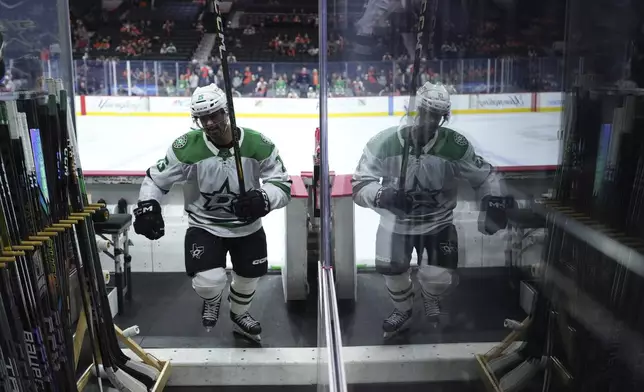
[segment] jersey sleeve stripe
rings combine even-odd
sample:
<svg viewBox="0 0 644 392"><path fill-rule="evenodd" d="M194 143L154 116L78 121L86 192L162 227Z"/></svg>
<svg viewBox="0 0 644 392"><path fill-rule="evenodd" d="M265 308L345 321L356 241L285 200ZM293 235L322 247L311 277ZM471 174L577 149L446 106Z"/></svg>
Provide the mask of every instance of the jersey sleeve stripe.
<svg viewBox="0 0 644 392"><path fill-rule="evenodd" d="M355 194L365 187L371 184L372 183L376 183L380 181L377 179L369 179L371 180L366 180L352 181L352 185L353 193Z"/></svg>
<svg viewBox="0 0 644 392"><path fill-rule="evenodd" d="M287 185L283 182L279 181L266 181L267 184L271 184L275 186L281 190L290 198L291 196L291 191L290 186L291 181L289 179L288 184L290 185Z"/></svg>
<svg viewBox="0 0 644 392"><path fill-rule="evenodd" d="M166 190L158 186L152 177L150 172L150 168L149 167L146 171L146 176L154 183L157 188L163 192L163 194L165 194L169 193L169 190Z"/></svg>

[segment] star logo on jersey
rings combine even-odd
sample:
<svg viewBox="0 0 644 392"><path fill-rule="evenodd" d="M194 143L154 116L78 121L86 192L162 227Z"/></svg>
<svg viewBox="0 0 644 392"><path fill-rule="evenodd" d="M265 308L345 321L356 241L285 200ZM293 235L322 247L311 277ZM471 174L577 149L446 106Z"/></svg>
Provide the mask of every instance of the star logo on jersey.
<svg viewBox="0 0 644 392"><path fill-rule="evenodd" d="M202 197L206 200L203 207L207 211L216 211L221 210L232 214L234 213L232 204L237 197L236 193L230 191L229 181L227 178L219 189L209 193L201 192Z"/></svg>
<svg viewBox="0 0 644 392"><path fill-rule="evenodd" d="M438 208L441 204L437 198L441 191L439 190L434 190L428 189L423 187L419 179L415 175L412 189L407 194L412 197L413 203L413 209L426 208Z"/></svg>

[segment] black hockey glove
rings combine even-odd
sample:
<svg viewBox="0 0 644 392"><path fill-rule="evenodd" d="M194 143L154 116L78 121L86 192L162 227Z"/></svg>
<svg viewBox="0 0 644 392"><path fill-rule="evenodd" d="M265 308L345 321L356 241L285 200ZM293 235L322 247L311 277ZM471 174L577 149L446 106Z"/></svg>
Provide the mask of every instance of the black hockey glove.
<svg viewBox="0 0 644 392"><path fill-rule="evenodd" d="M135 217L134 228L136 233L142 235L151 240L156 240L162 237L165 233L165 227L159 203L155 200L138 201L138 206L133 212Z"/></svg>
<svg viewBox="0 0 644 392"><path fill-rule="evenodd" d="M481 207L478 222L478 231L485 235L493 235L498 231L507 227L507 219L506 210L514 206L514 198L511 196L506 197L494 196L485 196L481 202Z"/></svg>
<svg viewBox="0 0 644 392"><path fill-rule="evenodd" d="M413 200L410 195L401 190L388 187L382 187L376 195L374 203L376 207L386 209L400 217L405 215L411 212L413 205Z"/></svg>
<svg viewBox="0 0 644 392"><path fill-rule="evenodd" d="M246 194L237 198L233 205L235 215L243 219L251 220L255 220L265 216L270 212L270 204L268 196L264 190L255 190L257 189L246 192Z"/></svg>

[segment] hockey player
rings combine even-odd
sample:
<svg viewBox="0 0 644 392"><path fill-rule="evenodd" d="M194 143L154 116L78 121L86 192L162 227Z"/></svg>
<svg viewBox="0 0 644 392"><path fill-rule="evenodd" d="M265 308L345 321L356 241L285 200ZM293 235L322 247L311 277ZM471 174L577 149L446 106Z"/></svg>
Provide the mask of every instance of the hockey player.
<svg viewBox="0 0 644 392"><path fill-rule="evenodd" d="M455 271L458 265L458 247L457 234L453 221L453 211L457 204L458 179L465 179L477 192L482 201L482 215L479 219L479 230L489 236L506 225L505 209L506 198L502 197L498 181L490 164L477 155L466 137L442 125L449 120L451 106L449 94L443 85L434 85L428 82L417 91L416 102L417 114L404 118L402 126L385 129L370 140L367 144L352 180L354 202L360 206L373 209L381 215L376 241L376 270L384 276L385 284L394 306L393 313L384 320L383 327L386 338L408 328L412 319L412 308L414 290L409 271L412 252L416 250L419 261L426 250L429 258L428 264L419 268L418 276L426 316L436 323L441 312L441 299L458 285L458 276ZM406 138L410 138L404 190L398 190Z"/></svg>
<svg viewBox="0 0 644 392"><path fill-rule="evenodd" d="M365 6L364 12L355 25L355 34L353 42L353 46L354 50L357 55L371 55L376 31L381 26L385 26L389 21L392 14L402 12L405 16L405 22L402 27L401 35L403 44L407 50L409 56L413 58L415 51L417 32L415 28L419 18L419 13L422 9L423 0L369 0ZM428 7L432 4L425 4L424 6ZM432 31L435 26L431 26Z"/></svg>
<svg viewBox="0 0 644 392"><path fill-rule="evenodd" d="M190 131L177 139L168 149L165 157L149 168L140 190L138 206L134 211L135 218L134 227L136 232L152 240L160 239L165 233L160 201L176 182L185 182L183 192L189 227L185 235L185 271L192 279L193 290L203 299L202 324L208 331L215 326L219 317L222 295L227 282L226 257L230 252L233 268L229 297L230 313L235 331L254 340L260 341L261 325L248 312L260 277L267 273L267 245L261 219L271 211L285 206L290 200L290 178L274 144L259 132L246 128L232 129L229 119L225 93L214 84L195 89L191 99L191 116L200 129ZM244 196L240 195L233 147L234 143L233 132L238 132L246 192Z"/></svg>

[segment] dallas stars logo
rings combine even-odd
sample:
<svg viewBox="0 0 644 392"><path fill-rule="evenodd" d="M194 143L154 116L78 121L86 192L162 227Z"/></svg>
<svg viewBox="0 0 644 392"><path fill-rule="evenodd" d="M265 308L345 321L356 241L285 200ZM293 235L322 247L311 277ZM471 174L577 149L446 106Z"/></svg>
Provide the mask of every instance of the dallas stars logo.
<svg viewBox="0 0 644 392"><path fill-rule="evenodd" d="M176 149L180 149L186 146L188 141L187 135L183 135L175 140L173 143L172 147Z"/></svg>
<svg viewBox="0 0 644 392"><path fill-rule="evenodd" d="M231 214L235 213L233 212L232 202L236 199L238 195L230 190L229 180L227 178L219 189L209 193L204 192L200 192L202 196L206 201L203 207L206 211L213 211L222 210Z"/></svg>
<svg viewBox="0 0 644 392"><path fill-rule="evenodd" d="M204 252L204 246L199 246L195 243L193 243L190 251L192 259L200 259Z"/></svg>
<svg viewBox="0 0 644 392"><path fill-rule="evenodd" d="M426 208L438 208L441 204L437 198L441 191L439 190L433 190L425 188L422 186L418 178L415 175L412 189L407 193L412 197L413 201L413 209Z"/></svg>

